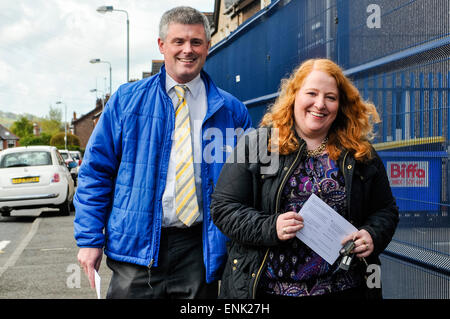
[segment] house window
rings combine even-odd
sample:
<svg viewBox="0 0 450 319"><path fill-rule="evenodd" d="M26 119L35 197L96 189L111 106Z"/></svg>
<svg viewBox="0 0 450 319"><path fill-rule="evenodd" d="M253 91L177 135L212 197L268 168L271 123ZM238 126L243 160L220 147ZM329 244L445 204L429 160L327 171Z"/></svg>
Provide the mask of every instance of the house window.
<svg viewBox="0 0 450 319"><path fill-rule="evenodd" d="M7 140L8 148L12 148L15 147L15 141L13 140Z"/></svg>

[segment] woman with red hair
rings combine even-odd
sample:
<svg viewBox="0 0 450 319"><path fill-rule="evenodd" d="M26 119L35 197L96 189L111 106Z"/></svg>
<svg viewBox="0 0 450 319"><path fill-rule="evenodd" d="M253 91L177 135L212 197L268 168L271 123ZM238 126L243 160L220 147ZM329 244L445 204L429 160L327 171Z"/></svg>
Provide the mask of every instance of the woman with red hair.
<svg viewBox="0 0 450 319"><path fill-rule="evenodd" d="M259 128L242 138L224 166L212 197L211 210L213 221L220 230L231 239L228 245L228 260L223 273L220 296L224 298L294 298L308 296L316 296L336 298L356 298L381 297L381 287L369 288L366 283L367 264L379 264L379 255L391 240L398 222L398 208L392 195L384 165L369 141L373 138L373 124L380 120L374 105L361 99L359 92L336 64L328 59L312 59L301 64L288 79L283 80L278 98L263 118ZM319 196L322 200L356 227L358 231L343 239L342 244L351 239L355 245L352 252L357 256L347 271L340 270L336 261L332 266L296 237L296 233L303 228L303 218L298 213L311 194ZM268 171L267 154L277 156L276 169Z"/></svg>

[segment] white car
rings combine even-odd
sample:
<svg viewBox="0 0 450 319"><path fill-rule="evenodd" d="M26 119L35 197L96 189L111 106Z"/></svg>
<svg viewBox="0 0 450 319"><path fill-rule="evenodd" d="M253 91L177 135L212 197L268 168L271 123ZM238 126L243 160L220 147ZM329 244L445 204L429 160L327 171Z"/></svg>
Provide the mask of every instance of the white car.
<svg viewBox="0 0 450 319"><path fill-rule="evenodd" d="M74 181L74 182L75 187L77 185L78 171L78 161L76 161L76 159L72 157L71 152L67 150L63 150L59 149L59 152L65 161L66 165L68 165L72 162L76 163L75 164L71 164L70 171L71 174Z"/></svg>
<svg viewBox="0 0 450 319"><path fill-rule="evenodd" d="M61 215L69 215L75 191L74 186L74 182L72 178L67 165L61 155L55 147L49 146L30 146L24 147L9 148L0 152L0 211L2 216L9 216L12 210L37 208L46 207L59 208Z"/></svg>

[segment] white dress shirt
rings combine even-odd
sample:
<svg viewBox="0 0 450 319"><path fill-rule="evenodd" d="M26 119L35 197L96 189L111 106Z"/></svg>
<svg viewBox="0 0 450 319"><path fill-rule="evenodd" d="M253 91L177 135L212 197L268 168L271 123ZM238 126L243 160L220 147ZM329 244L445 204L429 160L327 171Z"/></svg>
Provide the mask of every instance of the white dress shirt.
<svg viewBox="0 0 450 319"><path fill-rule="evenodd" d="M194 161L194 172L196 191L200 215L194 223L195 224L203 220L203 207L201 178L202 144L202 124L207 111L207 102L206 89L204 83L199 75L191 81L181 85L186 85L188 89L185 94L186 102L189 108L192 146ZM174 154L175 150L175 144L173 140L169 163L165 190L162 197L163 215L162 227L187 227L176 217L175 192L175 187L176 165ZM166 73L166 91L171 99L174 107L176 107L178 100L174 87L177 83Z"/></svg>

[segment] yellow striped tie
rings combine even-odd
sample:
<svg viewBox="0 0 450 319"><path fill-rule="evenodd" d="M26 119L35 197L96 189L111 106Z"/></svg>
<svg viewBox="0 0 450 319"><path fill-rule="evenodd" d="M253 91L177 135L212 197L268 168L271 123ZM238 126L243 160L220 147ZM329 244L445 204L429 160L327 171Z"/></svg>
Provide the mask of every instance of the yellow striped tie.
<svg viewBox="0 0 450 319"><path fill-rule="evenodd" d="M195 183L193 161L189 113L189 109L185 99L186 86L175 85L174 89L176 94L179 99L175 111L175 136L174 140L175 146L176 172L176 215L185 225L190 226L196 220L199 215L199 209L197 200Z"/></svg>

